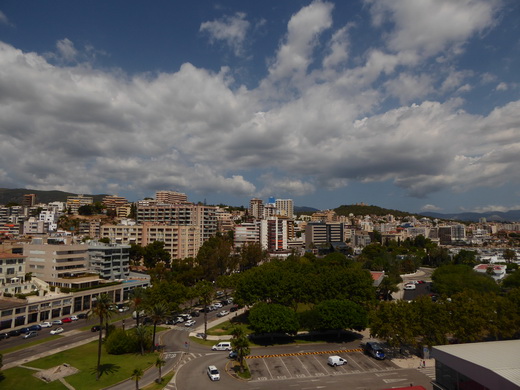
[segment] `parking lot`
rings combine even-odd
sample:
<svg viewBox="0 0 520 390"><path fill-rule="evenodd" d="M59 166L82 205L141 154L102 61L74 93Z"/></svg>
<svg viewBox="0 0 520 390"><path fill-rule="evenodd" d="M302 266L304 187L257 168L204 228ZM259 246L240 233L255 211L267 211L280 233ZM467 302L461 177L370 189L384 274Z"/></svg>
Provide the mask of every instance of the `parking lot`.
<svg viewBox="0 0 520 390"><path fill-rule="evenodd" d="M384 360L380 361L365 355L361 349L343 349L341 350L336 350L313 352L304 352L273 355L257 355L247 356L248 364L252 377L252 381L261 381L291 379L311 378L335 375L340 375L357 374L365 372L373 372L393 370L399 368L388 360ZM327 358L331 355L337 355L347 360L347 364L342 366L332 367L327 364Z"/></svg>

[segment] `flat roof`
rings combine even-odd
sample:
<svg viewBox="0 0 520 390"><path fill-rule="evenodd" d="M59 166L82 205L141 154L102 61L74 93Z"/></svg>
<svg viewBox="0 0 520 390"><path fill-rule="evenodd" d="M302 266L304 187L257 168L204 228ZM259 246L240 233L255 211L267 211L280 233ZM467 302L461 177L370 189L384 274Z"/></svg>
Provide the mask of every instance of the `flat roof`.
<svg viewBox="0 0 520 390"><path fill-rule="evenodd" d="M516 388L520 387L520 340L507 340L505 341L497 341L473 343L438 346L434 346L432 352L433 357L459 371L469 377L473 377L463 370L468 367L468 364L481 367L485 371L491 372L505 379L516 386ZM492 390L493 387L486 386Z"/></svg>

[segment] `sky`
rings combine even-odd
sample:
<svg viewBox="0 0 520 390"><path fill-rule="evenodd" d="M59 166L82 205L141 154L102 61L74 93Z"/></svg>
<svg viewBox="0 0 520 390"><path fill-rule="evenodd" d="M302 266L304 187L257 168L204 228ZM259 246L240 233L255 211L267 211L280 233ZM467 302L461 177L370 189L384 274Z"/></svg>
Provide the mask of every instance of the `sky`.
<svg viewBox="0 0 520 390"><path fill-rule="evenodd" d="M153 196L158 189L185 192L190 201L247 207L252 197L293 199L295 205L329 209L348 204L361 203L412 212L502 211L520 208L520 3L515 0L403 0L315 1L289 0L237 1L113 0L109 1L31 0L0 0L0 187L66 191L81 194L115 194L133 201Z"/></svg>

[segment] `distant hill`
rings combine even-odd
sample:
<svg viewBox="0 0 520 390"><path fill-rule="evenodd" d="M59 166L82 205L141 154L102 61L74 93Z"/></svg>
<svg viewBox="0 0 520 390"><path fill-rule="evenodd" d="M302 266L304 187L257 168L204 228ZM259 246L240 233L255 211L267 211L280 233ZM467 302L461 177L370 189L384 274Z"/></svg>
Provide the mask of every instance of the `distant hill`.
<svg viewBox="0 0 520 390"><path fill-rule="evenodd" d="M478 222L481 218L485 218L487 221L502 222L520 222L520 210L509 210L511 211L503 212L496 211L481 213L470 212L458 213L446 214L431 212L424 212L423 215L433 218L444 219L451 219L470 222Z"/></svg>
<svg viewBox="0 0 520 390"><path fill-rule="evenodd" d="M336 214L346 216L352 214L356 216L365 215L373 215L382 216L386 215L391 214L397 217L415 216L420 218L423 215L414 214L397 210L381 208L381 207L370 205L342 205L335 209Z"/></svg>
<svg viewBox="0 0 520 390"><path fill-rule="evenodd" d="M294 206L294 213L297 214L311 214L320 211L320 210L315 208L304 206Z"/></svg>
<svg viewBox="0 0 520 390"><path fill-rule="evenodd" d="M23 200L23 196L26 194L35 194L37 203L47 203L51 202L56 201L66 202L68 196L75 196L79 194L75 193L72 193L60 191L52 190L54 191L44 191L29 189L14 189L0 188L0 205L4 205L12 202L22 204ZM94 202L100 202L106 195L102 194L98 195L91 195L83 194L86 196L90 196L94 198Z"/></svg>

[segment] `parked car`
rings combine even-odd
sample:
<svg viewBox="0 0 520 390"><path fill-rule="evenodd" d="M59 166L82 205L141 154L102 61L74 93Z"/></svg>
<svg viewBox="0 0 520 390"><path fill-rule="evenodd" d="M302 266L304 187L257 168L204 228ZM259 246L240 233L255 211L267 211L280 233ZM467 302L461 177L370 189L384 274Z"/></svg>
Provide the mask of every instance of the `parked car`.
<svg viewBox="0 0 520 390"><path fill-rule="evenodd" d="M7 332L3 333L0 333L0 339L6 339L10 338L10 337L9 333L5 333Z"/></svg>
<svg viewBox="0 0 520 390"><path fill-rule="evenodd" d="M51 322L45 321L47 322L43 322L39 325L43 328L48 328L53 326Z"/></svg>
<svg viewBox="0 0 520 390"><path fill-rule="evenodd" d="M10 330L9 332L6 332L12 337L19 336L21 333L22 332L18 329L14 330Z"/></svg>
<svg viewBox="0 0 520 390"><path fill-rule="evenodd" d="M53 320L52 323L54 325L62 325L63 323L63 321L61 320Z"/></svg>
<svg viewBox="0 0 520 390"><path fill-rule="evenodd" d="M20 333L25 334L29 333L31 331L29 327L25 327L20 329Z"/></svg>
<svg viewBox="0 0 520 390"><path fill-rule="evenodd" d="M181 316L185 321L193 319L191 318L193 317L189 314L183 313L185 314L180 314L180 318Z"/></svg>
<svg viewBox="0 0 520 390"><path fill-rule="evenodd" d="M210 365L209 367L208 365L207 372L209 377L212 381L216 381L220 380L220 374L218 370L215 365Z"/></svg>
<svg viewBox="0 0 520 390"><path fill-rule="evenodd" d="M176 317L175 320L176 323L183 323L184 321L184 319L183 318L179 316L180 317Z"/></svg>
<svg viewBox="0 0 520 390"><path fill-rule="evenodd" d="M62 319L62 322L65 323L71 323L72 321L71 317L66 317Z"/></svg>
<svg viewBox="0 0 520 390"><path fill-rule="evenodd" d="M61 327L57 327L59 328L56 328L50 331L50 334L53 335L54 335L64 332L64 329Z"/></svg>
<svg viewBox="0 0 520 390"><path fill-rule="evenodd" d="M192 317L199 317L200 315L200 311L194 311L190 313Z"/></svg>
<svg viewBox="0 0 520 390"><path fill-rule="evenodd" d="M215 351L232 351L231 342L227 341L225 342L220 342L217 344L212 346L212 350Z"/></svg>
<svg viewBox="0 0 520 390"><path fill-rule="evenodd" d="M238 305L234 305L230 308L230 312L236 312L239 308L239 306Z"/></svg>
<svg viewBox="0 0 520 390"><path fill-rule="evenodd" d="M96 325L91 327L91 332L96 332L101 331L101 327L100 325Z"/></svg>
<svg viewBox="0 0 520 390"><path fill-rule="evenodd" d="M189 327L193 326L196 322L195 320L191 319L189 320L187 320L184 324L185 327Z"/></svg>
<svg viewBox="0 0 520 390"><path fill-rule="evenodd" d="M78 319L86 319L87 317L87 313L81 313L77 315Z"/></svg>
<svg viewBox="0 0 520 390"><path fill-rule="evenodd" d="M381 360L385 359L385 355L384 351L382 347L379 343L375 342L367 342L364 347L364 349L365 353L379 360Z"/></svg>
<svg viewBox="0 0 520 390"><path fill-rule="evenodd" d="M34 331L31 331L29 332L22 337L25 339L26 339L34 337L38 335L38 332Z"/></svg>
<svg viewBox="0 0 520 390"><path fill-rule="evenodd" d="M333 367L341 365L347 364L347 360L339 356L335 355L331 356L329 356L327 362L329 365Z"/></svg>
<svg viewBox="0 0 520 390"><path fill-rule="evenodd" d="M408 283L404 285L404 290L414 290L416 289L416 285L412 283Z"/></svg>
<svg viewBox="0 0 520 390"><path fill-rule="evenodd" d="M231 359L235 359L239 356L238 355L237 351L233 350L234 351L230 351L228 357Z"/></svg>
<svg viewBox="0 0 520 390"><path fill-rule="evenodd" d="M29 328L30 331L39 331L43 328L39 325L31 325Z"/></svg>
<svg viewBox="0 0 520 390"><path fill-rule="evenodd" d="M73 315L69 318L73 321L78 321L79 319L79 317L75 315Z"/></svg>
<svg viewBox="0 0 520 390"><path fill-rule="evenodd" d="M225 310L220 311L217 315L219 317L223 317L229 314L229 311Z"/></svg>
<svg viewBox="0 0 520 390"><path fill-rule="evenodd" d="M222 304L219 302L215 302L214 304L213 302L213 307L218 308L222 308Z"/></svg>

